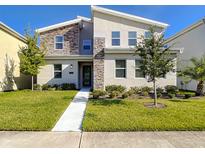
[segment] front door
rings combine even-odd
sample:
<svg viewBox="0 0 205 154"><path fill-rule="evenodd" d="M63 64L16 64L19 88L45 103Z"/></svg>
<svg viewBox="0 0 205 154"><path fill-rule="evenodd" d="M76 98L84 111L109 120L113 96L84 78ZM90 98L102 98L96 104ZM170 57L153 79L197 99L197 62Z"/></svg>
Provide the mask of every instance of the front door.
<svg viewBox="0 0 205 154"><path fill-rule="evenodd" d="M86 65L84 66L83 67L83 86L91 86L91 65Z"/></svg>

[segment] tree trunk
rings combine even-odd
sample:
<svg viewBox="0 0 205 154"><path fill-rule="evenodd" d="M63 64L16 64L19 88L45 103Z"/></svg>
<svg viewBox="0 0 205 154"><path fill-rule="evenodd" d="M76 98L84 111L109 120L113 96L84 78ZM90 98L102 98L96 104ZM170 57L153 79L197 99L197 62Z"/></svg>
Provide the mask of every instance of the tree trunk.
<svg viewBox="0 0 205 154"><path fill-rule="evenodd" d="M156 82L155 78L153 82L154 88L154 105L157 106L157 95L156 86Z"/></svg>
<svg viewBox="0 0 205 154"><path fill-rule="evenodd" d="M32 77L32 92L33 90L33 75Z"/></svg>
<svg viewBox="0 0 205 154"><path fill-rule="evenodd" d="M199 83L197 85L196 96L203 96L204 94L203 90L204 88L204 81L199 81Z"/></svg>

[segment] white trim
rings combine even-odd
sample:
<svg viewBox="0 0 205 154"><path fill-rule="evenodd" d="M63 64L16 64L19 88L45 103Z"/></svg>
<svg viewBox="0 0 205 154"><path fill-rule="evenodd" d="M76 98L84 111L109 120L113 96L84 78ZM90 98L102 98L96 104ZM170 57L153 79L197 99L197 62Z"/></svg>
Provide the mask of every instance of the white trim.
<svg viewBox="0 0 205 154"><path fill-rule="evenodd" d="M127 41L129 47L133 47L132 48L136 46L137 44L137 33L138 35L137 31L128 31L128 40L127 38L128 43ZM135 38L133 37L134 38L131 37L130 39L129 34L131 32L136 33L136 37ZM135 45L129 45L129 40L134 40L135 39L136 40Z"/></svg>
<svg viewBox="0 0 205 154"><path fill-rule="evenodd" d="M100 12L102 13L111 15L119 17L124 18L135 21L151 25L153 25L163 28L165 28L169 26L168 24L160 22L154 20L148 19L133 15L125 13L123 13L121 12L108 9L96 6L91 6L92 13L94 11Z"/></svg>
<svg viewBox="0 0 205 154"><path fill-rule="evenodd" d="M112 31L111 32L111 46L115 48L116 47L120 47L121 45L121 32L117 30L115 31L116 30ZM113 39L119 39L120 44L118 45L113 45L113 41L112 43ZM112 35L113 32L119 32L119 38L113 38Z"/></svg>
<svg viewBox="0 0 205 154"><path fill-rule="evenodd" d="M77 19L80 19L87 22L91 22L93 21L89 18L81 16L77 16Z"/></svg>
<svg viewBox="0 0 205 154"><path fill-rule="evenodd" d="M72 60L80 60L78 61L83 60L87 60L92 61L93 59L93 55L76 55L64 56L60 56L56 55L58 56L46 56L45 59L48 60L66 60L64 59L69 60L67 59Z"/></svg>
<svg viewBox="0 0 205 154"><path fill-rule="evenodd" d="M40 33L51 30L61 27L70 25L78 23L82 21L82 19L72 19L74 20L70 20L65 22L60 23L45 27L37 29L36 32Z"/></svg>
<svg viewBox="0 0 205 154"><path fill-rule="evenodd" d="M24 36L17 32L13 29L2 22L0 20L0 29L1 29L7 32L17 38L25 43L26 42L26 38Z"/></svg>
<svg viewBox="0 0 205 154"><path fill-rule="evenodd" d="M62 64L53 64L53 69L54 67L53 71L53 75L54 79L62 79L63 75ZM61 70L55 70L55 65L61 65ZM61 77L57 78L55 77L55 73L61 73Z"/></svg>
<svg viewBox="0 0 205 154"><path fill-rule="evenodd" d="M54 50L63 50L64 48L64 37L63 35L57 35L55 36L54 37ZM62 46L63 48L61 49L57 49L56 47L56 43L62 43L63 45ZM57 36L63 37L63 42L56 42L56 37L59 37Z"/></svg>
<svg viewBox="0 0 205 154"><path fill-rule="evenodd" d="M114 78L117 79L127 79L127 59L125 59L121 58L123 59L115 59L114 62L115 60L115 65ZM116 77L116 70L118 69L124 69L125 71L125 77ZM124 60L125 62L125 68L117 68L116 65L116 61L119 60Z"/></svg>
<svg viewBox="0 0 205 154"><path fill-rule="evenodd" d="M77 16L77 18L75 19L60 23L45 27L37 29L36 32L40 33L54 29L61 27L70 25L78 23L82 22L81 21L91 22L93 21L89 18L81 16Z"/></svg>

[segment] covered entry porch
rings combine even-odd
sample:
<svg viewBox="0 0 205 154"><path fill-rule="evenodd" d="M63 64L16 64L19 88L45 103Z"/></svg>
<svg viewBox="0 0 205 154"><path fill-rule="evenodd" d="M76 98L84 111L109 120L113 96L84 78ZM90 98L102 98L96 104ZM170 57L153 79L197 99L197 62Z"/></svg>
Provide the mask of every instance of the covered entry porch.
<svg viewBox="0 0 205 154"><path fill-rule="evenodd" d="M79 73L78 78L78 82L79 80L78 85L79 89L83 88L84 87L88 87L92 88L93 86L93 62L91 61L79 61L78 64L78 69L79 67L78 72L79 70L78 75Z"/></svg>

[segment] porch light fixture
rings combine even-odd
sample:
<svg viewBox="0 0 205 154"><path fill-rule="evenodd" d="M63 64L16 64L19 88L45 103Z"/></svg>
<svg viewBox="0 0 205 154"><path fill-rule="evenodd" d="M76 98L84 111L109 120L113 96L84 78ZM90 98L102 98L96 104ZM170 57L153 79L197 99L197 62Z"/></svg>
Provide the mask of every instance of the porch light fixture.
<svg viewBox="0 0 205 154"><path fill-rule="evenodd" d="M70 69L74 68L73 67L73 64L70 64Z"/></svg>

